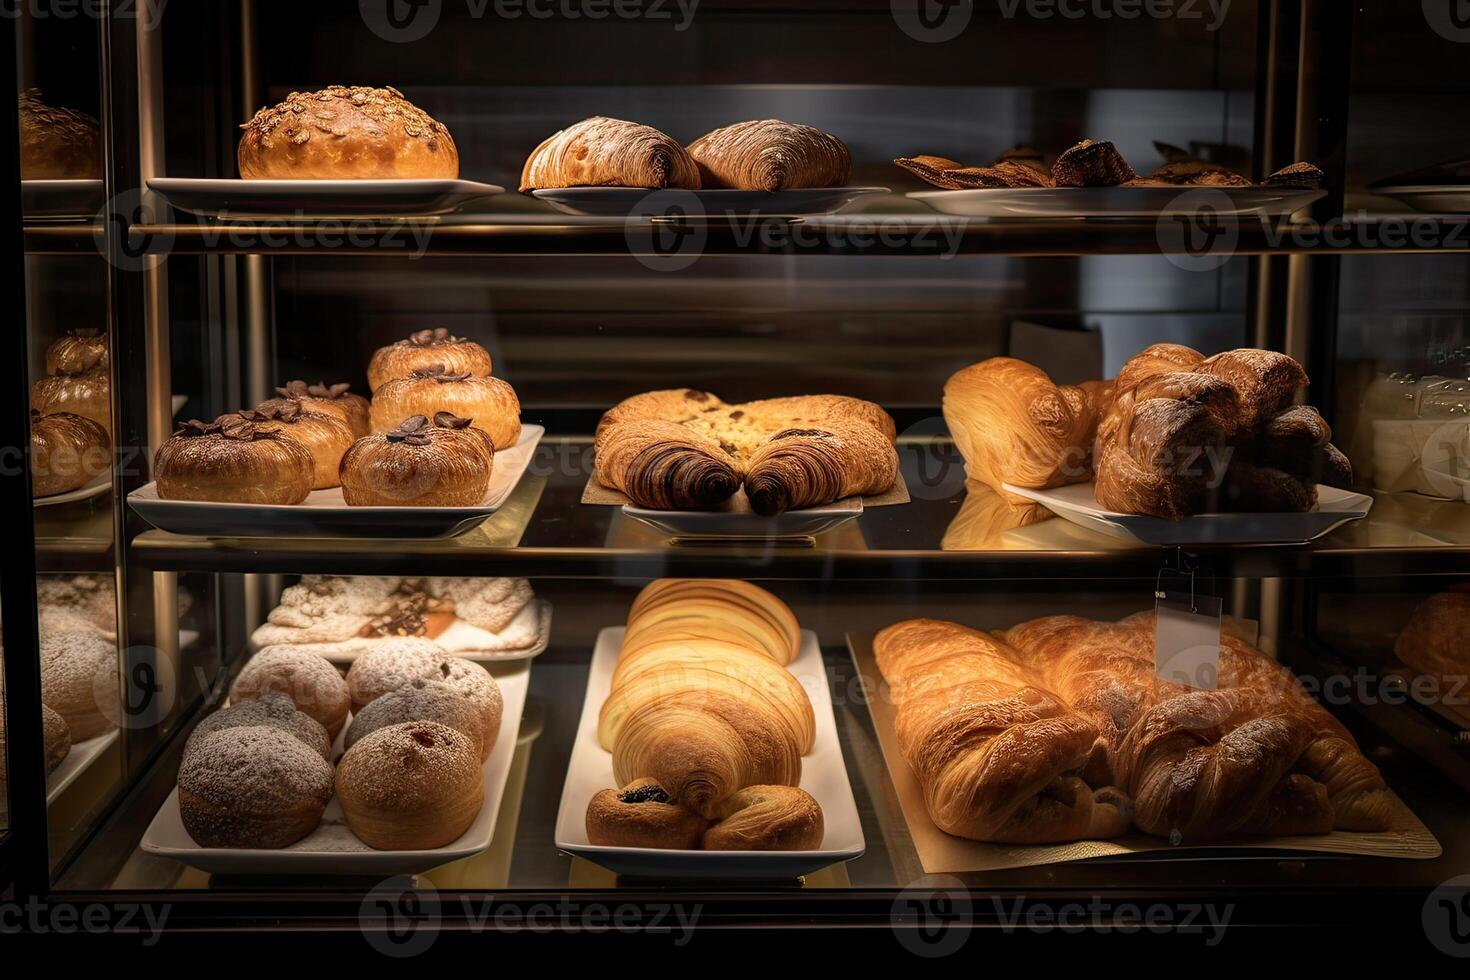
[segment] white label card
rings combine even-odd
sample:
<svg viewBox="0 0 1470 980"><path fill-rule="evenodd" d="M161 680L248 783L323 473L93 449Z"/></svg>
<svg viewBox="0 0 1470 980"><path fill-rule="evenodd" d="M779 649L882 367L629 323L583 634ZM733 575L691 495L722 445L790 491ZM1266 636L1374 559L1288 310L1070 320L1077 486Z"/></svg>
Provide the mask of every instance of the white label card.
<svg viewBox="0 0 1470 980"><path fill-rule="evenodd" d="M1155 663L1157 676L1164 680L1204 690L1216 690L1220 649L1222 598L1213 596L1191 595L1186 593L1166 592L1156 599Z"/></svg>

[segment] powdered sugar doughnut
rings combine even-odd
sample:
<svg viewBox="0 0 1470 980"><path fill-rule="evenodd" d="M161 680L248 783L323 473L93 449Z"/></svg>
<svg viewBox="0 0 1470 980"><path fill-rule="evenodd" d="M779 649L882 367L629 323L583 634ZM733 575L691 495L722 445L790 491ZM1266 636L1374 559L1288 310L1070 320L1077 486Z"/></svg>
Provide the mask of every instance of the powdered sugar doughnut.
<svg viewBox="0 0 1470 980"><path fill-rule="evenodd" d="M242 701L214 713L201 721L191 734L184 750L184 756L188 755L199 742L214 732L237 727L266 727L279 729L299 739L325 760L331 762L331 741L325 727L308 715L298 709L286 693L270 692L255 699Z"/></svg>
<svg viewBox="0 0 1470 980"><path fill-rule="evenodd" d="M286 694L297 708L323 725L330 737L335 738L345 724L350 704L347 685L342 676L332 664L323 658L288 647L277 646L262 650L249 661L231 686L229 699L234 703L255 699L272 692Z"/></svg>
<svg viewBox="0 0 1470 980"><path fill-rule="evenodd" d="M304 742L280 728L249 726L223 729L201 738L184 757L178 776L179 804L184 827L195 842L205 847L282 848L302 838L317 827L334 788L334 769Z"/></svg>

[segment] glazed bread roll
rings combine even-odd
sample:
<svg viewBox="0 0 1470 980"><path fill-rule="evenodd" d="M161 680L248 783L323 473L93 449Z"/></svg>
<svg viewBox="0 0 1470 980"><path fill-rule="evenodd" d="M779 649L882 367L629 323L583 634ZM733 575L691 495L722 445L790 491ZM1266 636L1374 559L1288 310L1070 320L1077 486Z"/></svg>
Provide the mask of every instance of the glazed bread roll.
<svg viewBox="0 0 1470 980"><path fill-rule="evenodd" d="M589 804L585 820L589 843L602 846L690 849L700 848L710 821L672 802L668 793L654 779L642 778L629 783L618 790L604 789L595 794Z"/></svg>
<svg viewBox="0 0 1470 980"><path fill-rule="evenodd" d="M1450 591L1430 596L1417 606L1395 642L1394 654L1407 666L1436 681L1440 694L1439 702L1446 708L1470 721L1470 684L1465 683L1470 670L1470 592Z"/></svg>
<svg viewBox="0 0 1470 980"><path fill-rule="evenodd" d="M42 99L40 89L24 90L19 97L20 167L22 180L100 180L102 176L102 154L98 119L71 109L48 105Z"/></svg>
<svg viewBox="0 0 1470 980"><path fill-rule="evenodd" d="M272 726L225 727L193 742L182 760L178 776L178 798L182 822L190 837L202 847L278 849L296 842L316 829L333 791L333 767L309 746L288 732Z"/></svg>
<svg viewBox="0 0 1470 980"><path fill-rule="evenodd" d="M273 505L299 504L310 494L316 473L314 456L302 443L285 435L279 421L256 422L237 416L224 416L210 424L195 419L185 423L155 454L154 467L158 495L163 499L216 501Z"/></svg>
<svg viewBox="0 0 1470 980"><path fill-rule="evenodd" d="M405 419L419 415L432 418L441 411L468 420L473 427L486 433L491 439L495 450L509 449L520 440L520 405L514 389L502 379L465 373L446 374L443 365L436 364L415 370L408 376L384 382L374 393L371 410L371 431L389 432Z"/></svg>
<svg viewBox="0 0 1470 980"><path fill-rule="evenodd" d="M800 781L801 757L810 750L815 734L814 714L804 689L775 656L785 655L785 648L773 651L771 638L758 641L740 631L691 629L687 618L669 614L655 589L632 618L636 643L620 652L609 695L599 714L598 742L612 753L616 780L623 786L642 776L654 779L677 804L711 818L715 804L747 785L795 785ZM762 603L779 608L780 601L766 592ZM696 591L686 596L698 604L708 599ZM638 623L644 616L657 616L657 621ZM749 599L755 594L746 591L738 598Z"/></svg>
<svg viewBox="0 0 1470 980"><path fill-rule="evenodd" d="M260 109L252 119L240 127L244 132L237 151L240 176L244 179L394 179L458 178L460 162L454 141L446 127L391 88L331 86L313 93L293 92L280 104Z"/></svg>
<svg viewBox="0 0 1470 980"><path fill-rule="evenodd" d="M76 490L109 471L112 457L110 438L104 428L90 419L74 414L62 412L43 415L33 410L30 417L32 493L34 497L45 497Z"/></svg>
<svg viewBox="0 0 1470 980"><path fill-rule="evenodd" d="M942 413L965 461L967 476L992 488L1009 502L1030 512L1045 509L1029 500L1004 490L1003 484L1043 490L1092 478L1092 449L1100 414L1109 397L1111 386L1100 382L1078 386L1054 385L1044 371L1017 359L1002 357L979 362L956 373L945 383Z"/></svg>
<svg viewBox="0 0 1470 980"><path fill-rule="evenodd" d="M418 330L405 339L375 351L369 363L368 374L370 389L374 393L387 381L411 376L415 371L438 367L438 373L468 374L474 377L486 377L492 374L492 361L488 352L474 341L454 336L445 328Z"/></svg>
<svg viewBox="0 0 1470 980"><path fill-rule="evenodd" d="M1003 634L1023 669L1089 723L1098 734L1087 764L1089 779L1111 778L1133 801L1133 823L1147 833L1189 843L1236 838L1348 830L1381 831L1391 826L1392 798L1376 768L1361 755L1348 732L1300 686L1292 674L1235 636L1222 634L1216 690L1200 690L1158 679L1154 659L1155 618L1150 610L1110 624L1070 616L1051 616L1018 625Z"/></svg>
<svg viewBox="0 0 1470 980"><path fill-rule="evenodd" d="M40 643L42 702L64 718L73 743L85 741L115 729L119 715L119 676L118 655L115 643L91 632L43 634Z"/></svg>
<svg viewBox="0 0 1470 980"><path fill-rule="evenodd" d="M313 385L301 380L293 380L277 388L277 397L265 401L256 407L258 411L271 412L295 403L305 411L334 415L347 423L356 439L370 433L370 406L367 399L350 391L350 385L346 383L328 385L320 381Z"/></svg>
<svg viewBox="0 0 1470 980"><path fill-rule="evenodd" d="M336 793L352 833L372 848L384 850L424 850L444 846L458 839L476 819L484 802L483 775L478 748L467 735L434 721L415 721L379 729L363 737L343 757L336 772Z"/></svg>
<svg viewBox="0 0 1470 980"><path fill-rule="evenodd" d="M835 136L809 126L768 119L737 123L707 133L689 145L688 152L698 167L701 187L775 192L795 188L844 186L849 182L852 159L845 144Z"/></svg>
<svg viewBox="0 0 1470 980"><path fill-rule="evenodd" d="M325 727L309 715L297 709L291 698L283 693L273 691L256 698L235 703L206 717L194 729L185 745L184 754L185 758L200 744L213 733L227 729L246 727L261 727L277 729L301 741L324 760L331 762L331 739Z"/></svg>
<svg viewBox="0 0 1470 980"><path fill-rule="evenodd" d="M703 834L702 845L707 850L802 851L820 849L824 834L824 820L821 807L811 795L797 787L777 785L773 786L752 786L738 791L718 804L715 815L718 821Z"/></svg>
<svg viewBox="0 0 1470 980"><path fill-rule="evenodd" d="M1106 769L1089 773L1089 760L1098 736L1096 726L1048 690L1020 663L1017 652L995 637L949 622L917 618L883 629L874 640L876 659L895 707L894 726L900 748L924 793L926 808L937 827L949 834L982 841L1025 844L1120 836L1129 828L1129 800L1108 782Z"/></svg>
<svg viewBox="0 0 1470 980"><path fill-rule="evenodd" d="M106 368L96 366L75 374L50 376L39 379L32 385L30 396L30 408L44 415L63 413L79 415L95 422L110 434L111 426L110 379Z"/></svg>
<svg viewBox="0 0 1470 980"><path fill-rule="evenodd" d="M488 434L470 426L470 421L440 411L431 422L420 414L404 420L395 430L358 439L341 460L340 475L345 503L354 506L472 506L483 503L490 489L494 450Z"/></svg>
<svg viewBox="0 0 1470 980"><path fill-rule="evenodd" d="M586 186L606 186L658 189L667 188L700 188L699 170L688 152L674 140L652 127L596 115L553 134L534 149L524 165L519 188L521 192L543 189Z"/></svg>
<svg viewBox="0 0 1470 980"><path fill-rule="evenodd" d="M411 721L434 721L464 734L474 742L482 762L488 757L498 738L502 708L497 687L493 706L489 710L474 702L450 683L428 676L414 679L394 690L373 699L354 716L347 730L344 747L349 750L362 738L382 728Z"/></svg>
<svg viewBox="0 0 1470 980"><path fill-rule="evenodd" d="M242 411L221 419L236 418L255 425L277 424L281 435L300 444L311 454L313 461L312 490L327 489L340 485L339 471L342 458L354 443L355 438L349 424L339 415L308 410L299 402L287 400L282 404L273 406L267 409Z"/></svg>
<svg viewBox="0 0 1470 980"><path fill-rule="evenodd" d="M595 438L596 474L600 483L625 493L637 505L659 509L713 509L726 501L742 481L753 508L763 514L838 500L834 495L885 493L897 480L896 428L891 417L874 403L843 396L825 395L776 398L730 406L706 391L672 389L635 395L609 410L600 421Z"/></svg>
<svg viewBox="0 0 1470 980"><path fill-rule="evenodd" d="M47 375L78 375L94 369L108 370L110 362L107 338L99 328L79 328L68 331L66 335L52 343L47 349L45 356L45 368Z"/></svg>
<svg viewBox="0 0 1470 980"><path fill-rule="evenodd" d="M262 650L249 660L231 685L230 696L231 703L240 703L277 693L286 695L300 712L305 713L325 728L333 740L346 724L350 702L347 682L332 664L323 657L286 647L271 647Z"/></svg>

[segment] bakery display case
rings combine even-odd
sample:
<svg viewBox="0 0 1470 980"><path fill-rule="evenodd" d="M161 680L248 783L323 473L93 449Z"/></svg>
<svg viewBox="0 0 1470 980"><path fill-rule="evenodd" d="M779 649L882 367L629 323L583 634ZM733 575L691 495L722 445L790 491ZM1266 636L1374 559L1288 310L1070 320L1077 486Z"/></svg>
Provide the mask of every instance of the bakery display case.
<svg viewBox="0 0 1470 980"><path fill-rule="evenodd" d="M625 913L628 933L667 941L653 917L678 908L696 939L804 927L923 957L957 951L982 927L1035 936L1075 905L1083 930L1114 930L1141 909L1178 938L1370 928L1416 952L1465 955L1470 776L1470 342L1470 185L1459 118L1470 32L1432 5L1260 0L1138 13L1019 3L420 4L225 0L186 5L100 3L79 17L4 17L16 86L8 168L14 314L4 425L21 451L3 483L18 542L5 570L0 870L13 895L64 903L167 905L178 934L362 932L372 950L401 954L418 938L577 932L588 914ZM548 901L564 911L549 930L530 928Z"/></svg>

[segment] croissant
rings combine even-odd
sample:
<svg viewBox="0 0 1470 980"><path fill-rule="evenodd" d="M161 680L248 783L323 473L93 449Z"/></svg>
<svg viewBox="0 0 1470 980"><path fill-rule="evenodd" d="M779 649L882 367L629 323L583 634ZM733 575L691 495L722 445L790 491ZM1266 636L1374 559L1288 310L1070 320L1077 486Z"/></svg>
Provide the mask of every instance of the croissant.
<svg viewBox="0 0 1470 980"><path fill-rule="evenodd" d="M672 389L632 396L603 415L595 441L599 482L619 489L644 506L667 508L674 504L648 502L680 496L705 509L725 501L743 479L753 507L763 507L762 513L776 513L787 507L832 502L831 493L882 493L897 480L896 430L892 418L877 405L859 399L829 395L785 397L731 406L705 391ZM713 488L706 497L687 493L690 468L696 477L710 481ZM711 458L719 464L711 471Z"/></svg>
<svg viewBox="0 0 1470 980"><path fill-rule="evenodd" d="M110 363L109 351L107 338L99 328L80 328L70 331L48 347L45 356L45 370L48 375L72 375L81 374L96 368L106 370Z"/></svg>
<svg viewBox="0 0 1470 980"><path fill-rule="evenodd" d="M693 624L699 609L725 603L753 629L756 618L790 624L790 611L777 598L750 585L733 590L713 581L701 583L653 583L636 602L628 624L635 643L624 645L599 717L598 742L613 754L614 772L620 786L642 776L654 779L672 801L712 819L720 802L742 788L758 785L795 785L800 781L801 757L810 750L815 737L815 720L809 699L797 679L772 654L769 635L760 641L738 629L706 634ZM687 616L669 608L671 602L694 601Z"/></svg>
<svg viewBox="0 0 1470 980"><path fill-rule="evenodd" d="M468 426L470 422L441 411L432 421L421 415L408 418L390 432L371 435L357 440L342 458L339 473L345 502L351 506L476 506L484 501L490 489L494 449L487 434Z"/></svg>
<svg viewBox="0 0 1470 980"><path fill-rule="evenodd" d="M598 437L595 452L595 469L599 482L620 491L639 506L667 510L709 510L727 501L741 486L740 463L719 444L679 423L645 419L607 427Z"/></svg>
<svg viewBox="0 0 1470 980"><path fill-rule="evenodd" d="M1111 386L1100 381L1080 386L1058 386L1040 369L1014 358L991 358L958 371L945 384L942 406L947 425L965 461L968 478L984 483L1026 512L1045 511L1039 505L1002 489L1004 483L1039 490L1087 480L1092 477L1092 448L1100 413L1110 395Z"/></svg>
<svg viewBox="0 0 1470 980"><path fill-rule="evenodd" d="M775 785L748 787L738 791L715 806L716 824L703 833L702 845L705 850L757 850L790 851L815 850L820 848L824 833L824 820L821 807L811 795L798 787Z"/></svg>
<svg viewBox="0 0 1470 980"><path fill-rule="evenodd" d="M652 127L596 115L554 133L534 149L523 167L519 191L588 186L607 186L657 189L668 188L698 189L701 183L698 168L687 151L674 140Z"/></svg>
<svg viewBox="0 0 1470 980"><path fill-rule="evenodd" d="M67 492L81 487L109 469L112 453L108 433L93 420L69 413L54 413L46 416L32 410L30 420L32 497L45 497Z"/></svg>
<svg viewBox="0 0 1470 980"><path fill-rule="evenodd" d="M313 385L301 380L292 380L277 388L277 397L267 400L256 406L257 410L267 412L286 407L290 403L299 404L304 410L334 415L346 422L356 439L370 433L370 408L368 400L350 391L350 385L346 383L327 385L320 381Z"/></svg>
<svg viewBox="0 0 1470 980"><path fill-rule="evenodd" d="M328 489L339 485L339 467L343 456L353 445L355 438L350 426L344 419L337 415L306 410L301 402L287 400L284 404L265 410L241 411L233 416L254 423L275 423L279 425L281 434L300 443L311 453L314 461L313 489Z"/></svg>
<svg viewBox="0 0 1470 980"><path fill-rule="evenodd" d="M626 652L636 649L645 637L654 639L674 633L682 638L724 639L755 649L784 667L796 658L800 642L799 625L791 610L765 590L739 580L717 579L662 579L651 583L641 591L630 610L622 648Z"/></svg>
<svg viewBox="0 0 1470 980"><path fill-rule="evenodd" d="M296 504L304 500L311 490L316 467L311 453L301 443L284 435L280 422L257 422L238 416L224 416L210 424L195 419L186 423L155 453L154 466L158 494L161 499L215 501L271 505Z"/></svg>
<svg viewBox="0 0 1470 980"><path fill-rule="evenodd" d="M1009 843L1035 843L1111 837L1123 834L1129 825L1130 803L1115 787L1088 780L1083 774L1099 737L1097 727L1044 687L1018 663L1018 654L995 637L952 623L918 618L883 629L873 641L877 664L888 686L895 710L895 731L900 749L922 789L927 809L936 826L945 832L970 839Z"/></svg>
<svg viewBox="0 0 1470 980"><path fill-rule="evenodd" d="M852 158L845 144L835 136L810 126L768 119L742 122L717 129L699 138L688 146L688 153L698 167L701 187L775 192L795 188L844 186L849 182Z"/></svg>
<svg viewBox="0 0 1470 980"><path fill-rule="evenodd" d="M1347 730L1305 692L1290 673L1235 636L1222 634L1216 691L1204 691L1158 679L1154 662L1155 615L1146 611L1115 623L1099 623L1072 616L1050 616L1005 630L1002 637L1020 655L1020 664L1096 728L1100 736L1088 768L1093 778L1111 776L1133 801L1133 821L1143 832L1194 842L1240 837L1323 832L1334 829L1376 831L1390 826L1392 799L1376 768L1361 755Z"/></svg>
<svg viewBox="0 0 1470 980"><path fill-rule="evenodd" d="M492 362L489 353L476 342L454 336L445 328L418 330L405 339L377 350L369 361L368 374L370 391L375 393L386 381L410 376L414 371L437 365L446 374L469 374L480 378L492 374Z"/></svg>
<svg viewBox="0 0 1470 980"><path fill-rule="evenodd" d="M518 442L521 428L519 400L513 388L505 381L490 376L477 377L467 373L447 373L442 365L432 364L415 370L410 375L385 382L374 393L371 408L371 432L385 432L394 429L403 419L418 415L430 417L442 411L469 420L473 426L489 435L496 450L508 449Z"/></svg>
<svg viewBox="0 0 1470 980"><path fill-rule="evenodd" d="M1430 596L1417 606L1397 638L1394 647L1395 656L1406 665L1435 681L1440 693L1439 701L1445 707L1470 721L1470 685L1465 681L1470 669L1470 592L1451 591Z"/></svg>
<svg viewBox="0 0 1470 980"><path fill-rule="evenodd" d="M753 510L760 515L772 515L852 497L886 492L893 485L898 469L898 457L893 442L873 427L864 423L830 420L818 427L781 430L762 443L750 457L745 480L746 491Z"/></svg>
<svg viewBox="0 0 1470 980"><path fill-rule="evenodd" d="M38 379L33 385L30 394L30 408L43 414L68 413L89 418L111 434L110 376L107 370L99 365L75 374L59 374Z"/></svg>

